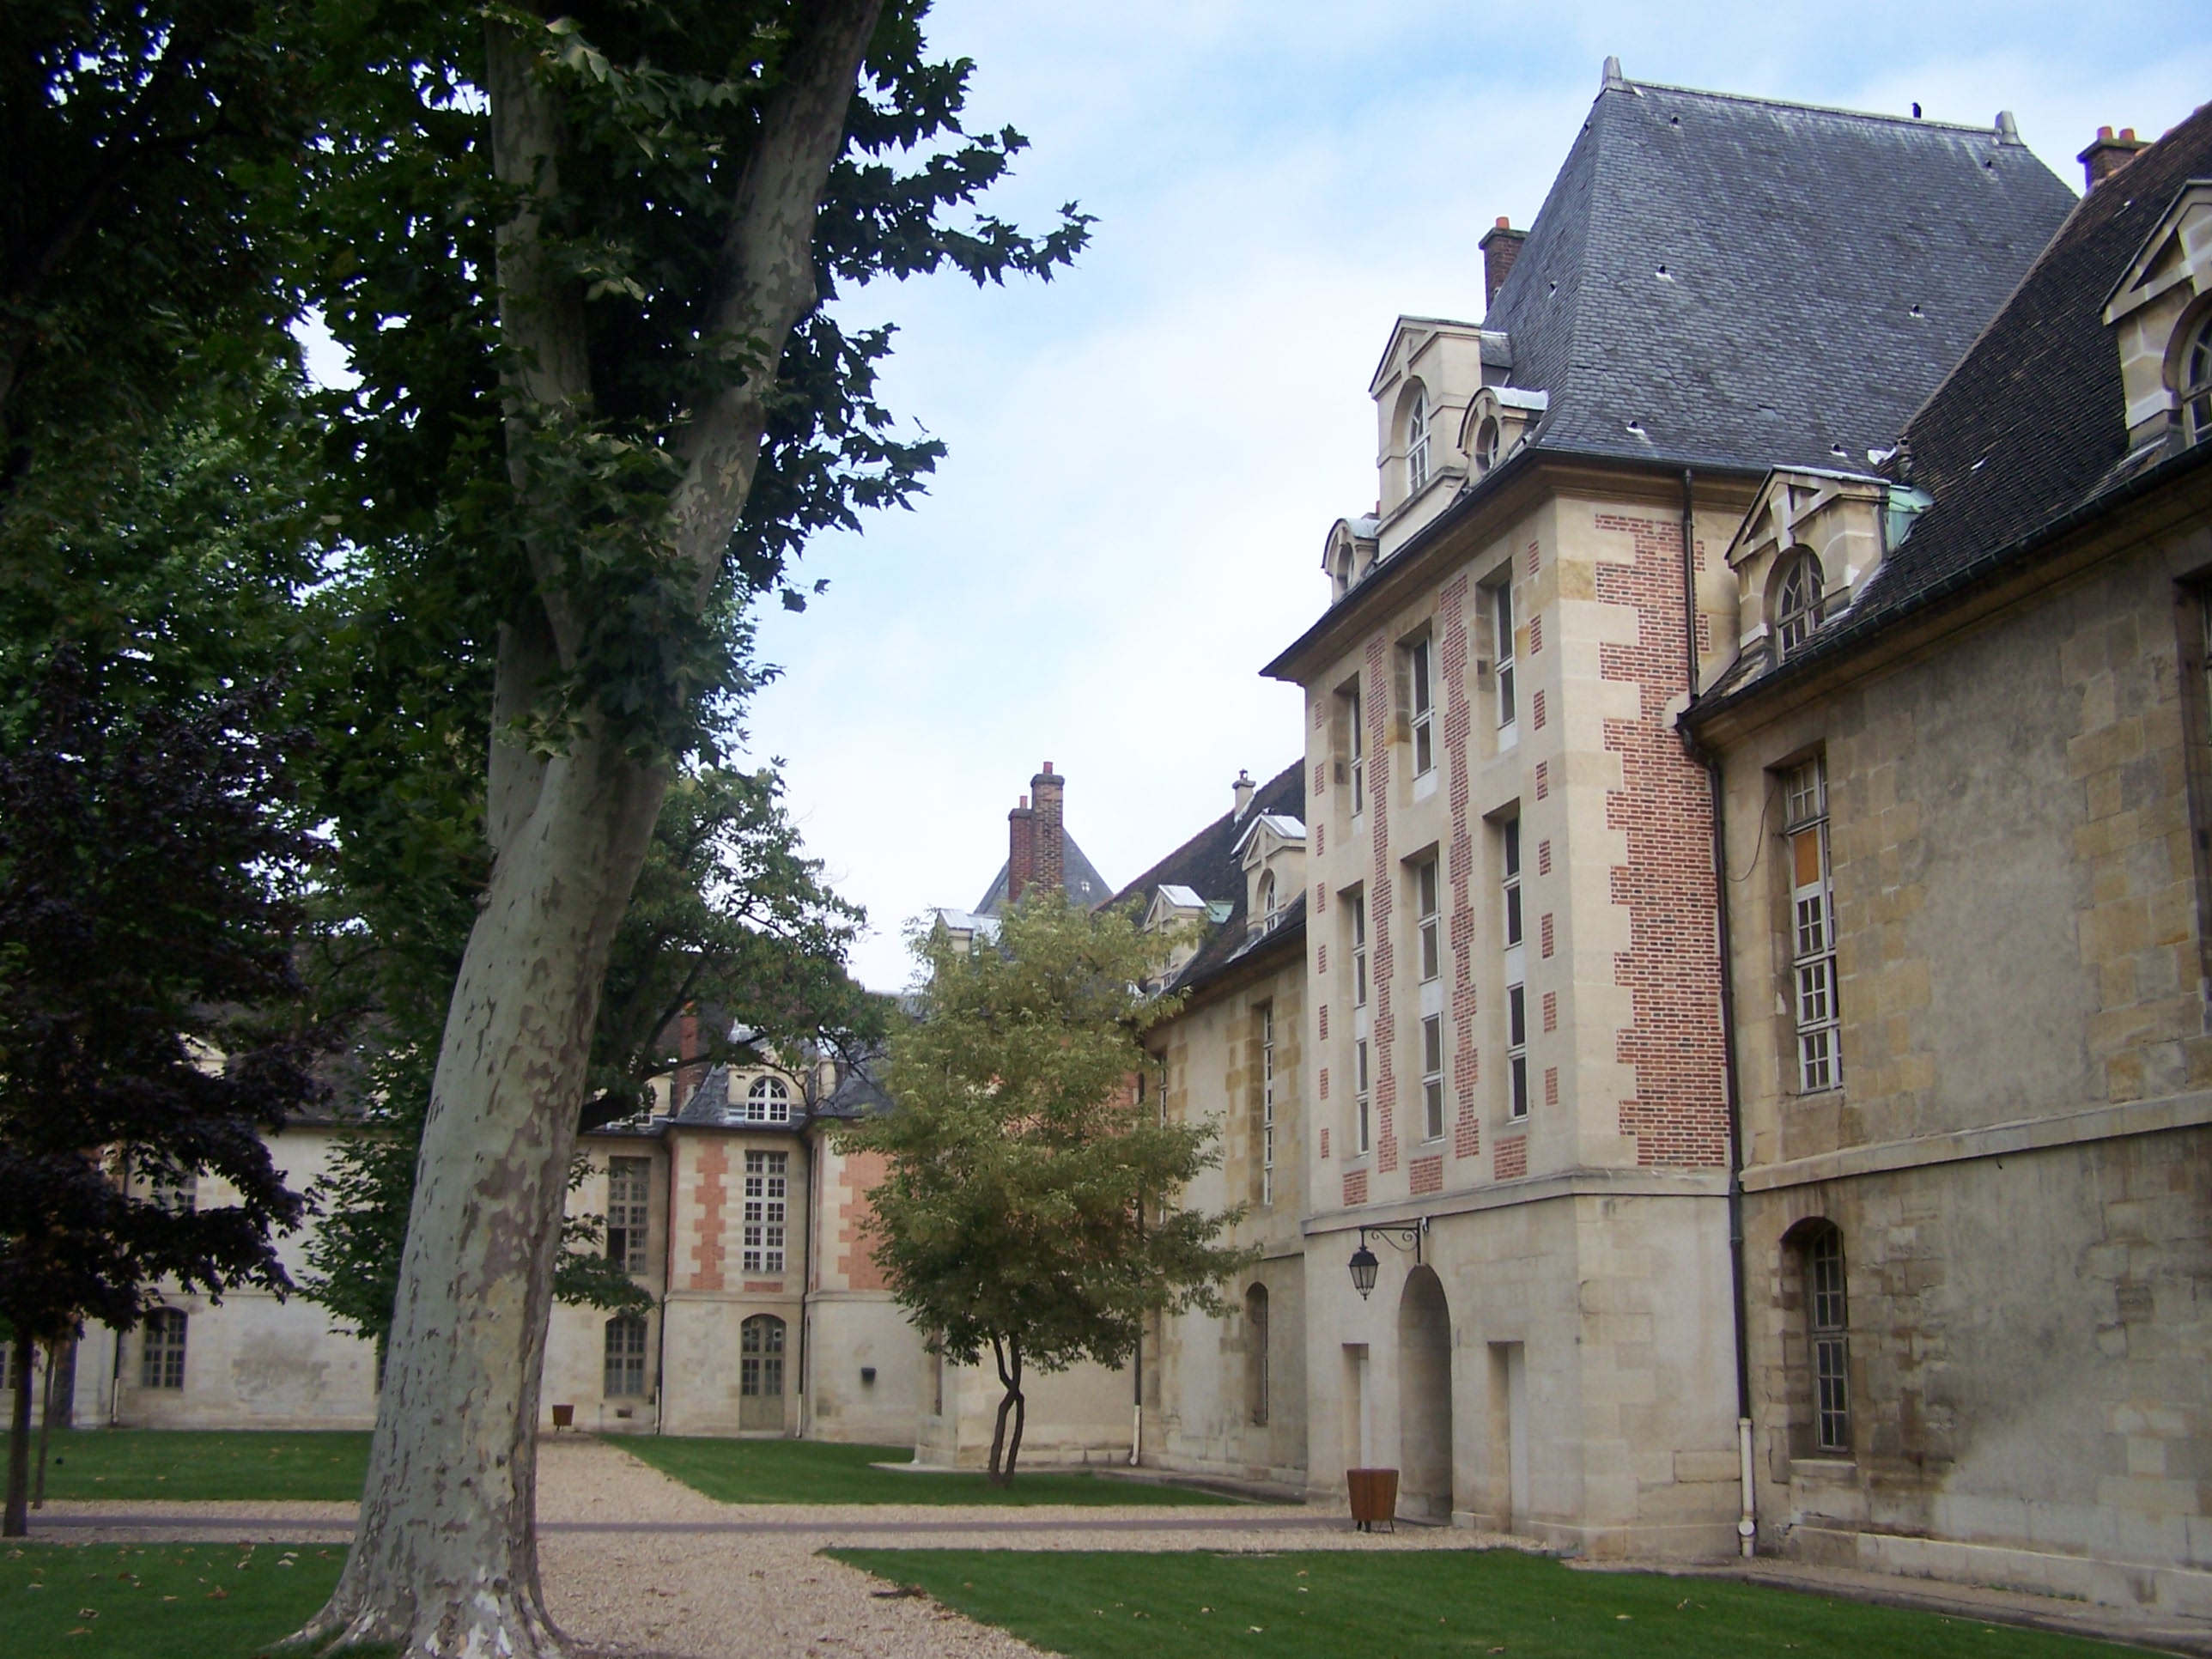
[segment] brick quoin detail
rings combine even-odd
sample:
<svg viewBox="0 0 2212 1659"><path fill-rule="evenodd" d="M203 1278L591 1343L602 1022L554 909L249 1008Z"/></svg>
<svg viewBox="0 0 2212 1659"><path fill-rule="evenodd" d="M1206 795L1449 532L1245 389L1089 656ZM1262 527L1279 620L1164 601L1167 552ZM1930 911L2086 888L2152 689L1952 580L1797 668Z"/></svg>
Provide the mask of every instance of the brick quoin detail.
<svg viewBox="0 0 2212 1659"><path fill-rule="evenodd" d="M1556 992L1545 992L1542 1000L1542 1030L1547 1032L1555 1031L1557 1025L1558 998Z"/></svg>
<svg viewBox="0 0 2212 1659"><path fill-rule="evenodd" d="M1324 793L1324 782L1326 769L1326 763L1316 763L1313 770L1312 791L1317 796Z"/></svg>
<svg viewBox="0 0 2212 1659"><path fill-rule="evenodd" d="M1552 913L1544 913L1540 921L1540 957L1545 959L1550 959L1554 954L1554 918Z"/></svg>
<svg viewBox="0 0 2212 1659"><path fill-rule="evenodd" d="M1547 700L1545 691L1538 689L1532 694L1531 703L1533 726L1536 729L1541 730L1547 724Z"/></svg>
<svg viewBox="0 0 2212 1659"><path fill-rule="evenodd" d="M1559 1072L1557 1067L1547 1067L1544 1075L1544 1100L1547 1106L1556 1106L1559 1103Z"/></svg>
<svg viewBox="0 0 2212 1659"><path fill-rule="evenodd" d="M1316 730L1322 729L1327 724L1326 699L1316 698L1312 706L1312 722Z"/></svg>
<svg viewBox="0 0 2212 1659"><path fill-rule="evenodd" d="M1316 845L1315 849L1316 855L1325 853L1326 846L1326 824L1316 823L1315 827Z"/></svg>
<svg viewBox="0 0 2212 1659"><path fill-rule="evenodd" d="M1343 1202L1346 1206L1363 1206L1368 1200L1368 1170L1360 1170L1346 1173L1342 1177Z"/></svg>
<svg viewBox="0 0 2212 1659"><path fill-rule="evenodd" d="M1325 1101L1329 1097L1329 1069L1324 1066L1320 1069L1318 1078L1318 1091L1319 1098ZM1323 1127L1322 1133L1325 1144L1328 1130Z"/></svg>
<svg viewBox="0 0 2212 1659"><path fill-rule="evenodd" d="M1541 613L1531 614L1528 621L1529 652L1532 656L1541 652L1543 634Z"/></svg>
<svg viewBox="0 0 2212 1659"><path fill-rule="evenodd" d="M1539 574L1540 565L1540 544L1532 541L1526 549L1525 562L1526 574L1532 578Z"/></svg>
<svg viewBox="0 0 2212 1659"><path fill-rule="evenodd" d="M1616 1036L1616 1059L1632 1069L1637 1092L1620 1104L1620 1127L1636 1139L1638 1165L1723 1166L1727 1152L1718 988L1711 920L1715 909L1707 779L1689 760L1665 713L1667 702L1685 690L1680 529L1672 522L1601 514L1595 527L1629 537L1635 562L1597 564L1595 596L1600 603L1631 608L1638 617L1634 645L1601 644L1601 677L1639 688L1639 718L1604 722L1604 746L1620 757L1624 788L1607 794L1607 826L1626 833L1629 860L1611 871L1610 898L1630 915L1630 948L1615 956L1615 982L1631 992L1632 1023ZM1694 551L1698 568L1706 562L1702 542Z"/></svg>
<svg viewBox="0 0 2212 1659"><path fill-rule="evenodd" d="M844 1158L841 1183L843 1193L836 1240L842 1249L836 1266L848 1288L856 1291L884 1291L889 1285L867 1242L873 1213L866 1194L885 1179L889 1170L888 1157L879 1152L855 1152Z"/></svg>
<svg viewBox="0 0 2212 1659"><path fill-rule="evenodd" d="M1326 1127L1322 1127L1319 1133L1319 1155L1321 1158L1326 1160L1331 1158L1330 1130Z"/></svg>
<svg viewBox="0 0 2212 1659"><path fill-rule="evenodd" d="M1394 886L1388 840L1390 757L1387 742L1387 702L1390 687L1389 644L1379 634L1370 640L1365 649L1368 694L1364 701L1369 729L1369 789L1373 877L1368 908L1370 934L1371 990L1374 1006L1370 1028L1371 1102L1374 1112L1376 1170L1383 1174L1398 1168L1398 1144L1395 1130L1395 1080L1393 1055L1395 1029L1392 994L1395 969L1393 943ZM1364 1202L1365 1174L1360 1173L1360 1200Z"/></svg>
<svg viewBox="0 0 2212 1659"><path fill-rule="evenodd" d="M1494 1155L1494 1176L1500 1181L1526 1176L1527 1170L1527 1136L1519 1135L1501 1139L1497 1145Z"/></svg>
<svg viewBox="0 0 2212 1659"><path fill-rule="evenodd" d="M743 1282L743 1291L747 1293L781 1293L784 1288L783 1281L779 1280L746 1280Z"/></svg>
<svg viewBox="0 0 2212 1659"><path fill-rule="evenodd" d="M1539 762L1534 768L1534 791L1536 799L1541 800L1548 798L1548 762Z"/></svg>
<svg viewBox="0 0 2212 1659"><path fill-rule="evenodd" d="M694 1200L697 1212L693 1223L695 1240L690 1251L694 1266L690 1289L718 1291L725 1288L722 1270L725 1257L723 1212L728 1194L723 1179L729 1168L726 1148L719 1138L702 1146L699 1153Z"/></svg>
<svg viewBox="0 0 2212 1659"><path fill-rule="evenodd" d="M1327 1004L1320 1005L1317 1015L1317 1034L1320 1040L1326 1041L1328 1035L1328 1009Z"/></svg>
<svg viewBox="0 0 2212 1659"><path fill-rule="evenodd" d="M1315 908L1316 913L1323 913L1327 910L1328 890L1326 884L1317 884L1316 888Z"/></svg>
<svg viewBox="0 0 2212 1659"><path fill-rule="evenodd" d="M1417 1196L1439 1192L1442 1188L1443 1159L1440 1154L1412 1159L1408 1165L1410 1190L1413 1195Z"/></svg>
<svg viewBox="0 0 2212 1659"><path fill-rule="evenodd" d="M1538 875L1549 876L1552 869L1552 842L1547 839L1539 842L1538 854Z"/></svg>
<svg viewBox="0 0 2212 1659"><path fill-rule="evenodd" d="M1316 949L1316 975L1325 975L1328 970L1328 945L1324 943L1318 945Z"/></svg>
<svg viewBox="0 0 2212 1659"><path fill-rule="evenodd" d="M1471 1158L1480 1152L1480 1123L1475 1094L1480 1072L1474 1029L1478 1001L1472 974L1474 920L1469 896L1474 862L1469 810L1469 740L1473 722L1465 677L1470 647L1464 613L1469 580L1463 574L1445 584L1439 595L1438 669L1446 689L1443 744L1448 770L1447 799L1450 819L1447 859L1450 896L1449 932L1452 963L1450 1005L1453 1039L1451 1073L1455 1102L1454 1156ZM1417 1191L1440 1189L1441 1158L1435 1159L1438 1186ZM1413 1165L1417 1182L1422 1164Z"/></svg>

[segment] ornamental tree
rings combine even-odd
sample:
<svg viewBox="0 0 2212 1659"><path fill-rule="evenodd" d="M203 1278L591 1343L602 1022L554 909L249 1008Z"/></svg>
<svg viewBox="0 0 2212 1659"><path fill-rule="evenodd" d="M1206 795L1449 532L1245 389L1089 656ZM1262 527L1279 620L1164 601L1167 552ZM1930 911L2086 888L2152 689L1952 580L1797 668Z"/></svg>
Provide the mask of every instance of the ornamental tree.
<svg viewBox="0 0 2212 1659"><path fill-rule="evenodd" d="M1169 1121L1138 1102L1131 1083L1146 1060L1141 1033L1179 1008L1176 998L1148 998L1138 988L1164 960L1167 939L1142 933L1123 910L1087 912L1047 888L1006 910L996 935L963 943L939 927L912 941L925 976L919 1021L893 1033L885 1084L895 1105L840 1137L840 1146L884 1153L889 1172L872 1192L873 1251L896 1298L950 1360L971 1365L990 1352L1003 1390L995 1421L988 1478L1002 1486L1014 1480L1025 1419L1024 1375L1059 1371L1085 1358L1117 1366L1133 1356L1146 1318L1159 1312L1225 1312L1218 1285L1253 1258L1218 1242L1242 1211L1208 1213L1181 1207L1181 1190L1220 1157L1216 1124Z"/></svg>

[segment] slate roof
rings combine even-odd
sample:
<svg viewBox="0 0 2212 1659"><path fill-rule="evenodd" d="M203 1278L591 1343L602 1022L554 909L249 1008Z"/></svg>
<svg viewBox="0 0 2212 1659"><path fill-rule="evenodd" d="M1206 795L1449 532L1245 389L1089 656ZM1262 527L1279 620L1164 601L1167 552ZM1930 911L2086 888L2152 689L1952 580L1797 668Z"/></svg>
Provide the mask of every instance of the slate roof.
<svg viewBox="0 0 2212 1659"><path fill-rule="evenodd" d="M1774 464L1864 465L1868 449L1891 445L1920 402L1973 340L2073 206L2074 194L2014 136L1972 128L1621 81L1601 91L1483 325L1510 338L1510 385L1551 394L1533 443L1577 453L1759 470Z"/></svg>
<svg viewBox="0 0 2212 1659"><path fill-rule="evenodd" d="M1106 901L1113 890L1071 836L1063 832L1063 886L1072 902L1093 909ZM974 908L974 915L995 918L1005 905L1010 864L1002 864L981 900Z"/></svg>
<svg viewBox="0 0 2212 1659"><path fill-rule="evenodd" d="M1212 822L1113 896L1115 904L1135 899L1141 912L1161 886L1176 885L1190 889L1205 900L1229 903L1227 918L1209 929L1198 951L1176 976L1173 988L1192 988L1209 980L1262 945L1303 938L1306 902L1303 890L1282 912L1283 921L1260 940L1248 937L1245 875L1235 852L1245 832L1264 814L1303 821L1305 809L1304 762L1294 763L1259 787L1243 816L1232 811Z"/></svg>
<svg viewBox="0 0 2212 1659"><path fill-rule="evenodd" d="M2027 555L2039 533L2148 477L2162 451L2130 455L2117 337L2101 314L2114 287L2188 181L2212 175L2212 105L2204 106L2083 199L2002 308L1905 428L1905 448L1881 470L1899 483L1910 456L1911 484L1935 496L1847 611L1838 614L1785 665L1790 678L1942 595ZM1779 680L1777 675L1752 680L1738 692L1733 675L1698 704L1693 720ZM2195 450L2163 464L2174 468L2206 464L2207 456Z"/></svg>

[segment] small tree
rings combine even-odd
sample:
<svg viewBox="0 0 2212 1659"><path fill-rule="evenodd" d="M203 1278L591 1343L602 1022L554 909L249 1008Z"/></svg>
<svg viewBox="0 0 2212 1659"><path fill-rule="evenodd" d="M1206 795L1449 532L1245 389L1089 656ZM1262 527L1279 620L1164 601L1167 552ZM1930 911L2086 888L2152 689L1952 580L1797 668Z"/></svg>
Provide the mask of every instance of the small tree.
<svg viewBox="0 0 2212 1659"><path fill-rule="evenodd" d="M93 677L64 654L40 688L27 738L0 750L0 1316L11 1329L16 1365L3 1533L25 1533L33 1345L74 1340L88 1316L125 1331L137 1324L162 1281L216 1296L236 1285L289 1289L271 1236L296 1224L302 1209L258 1133L318 1093L313 1068L325 1038L300 1016L303 991L292 959L300 913L284 890L308 848L283 820L280 744L266 732L266 696L231 697L184 717L150 710L126 720L101 704ZM217 1176L238 1194L235 1203L199 1208L171 1197L185 1176Z"/></svg>
<svg viewBox="0 0 2212 1659"><path fill-rule="evenodd" d="M1176 1009L1175 999L1147 1000L1138 988L1158 963L1163 945L1122 911L1085 912L1049 889L1008 909L997 937L963 947L942 928L915 937L914 948L927 974L920 1021L893 1036L886 1081L896 1107L841 1137L841 1146L885 1154L888 1176L872 1191L876 1257L899 1302L956 1363L975 1364L988 1347L1003 1389L989 1461L993 1484L1012 1482L1025 1422L1024 1373L1059 1371L1084 1358L1116 1365L1133 1354L1146 1316L1159 1311L1225 1311L1217 1285L1251 1258L1217 1242L1241 1212L1206 1213L1178 1207L1177 1193L1219 1157L1215 1125L1170 1122L1136 1102L1130 1081L1146 1059L1140 1033Z"/></svg>

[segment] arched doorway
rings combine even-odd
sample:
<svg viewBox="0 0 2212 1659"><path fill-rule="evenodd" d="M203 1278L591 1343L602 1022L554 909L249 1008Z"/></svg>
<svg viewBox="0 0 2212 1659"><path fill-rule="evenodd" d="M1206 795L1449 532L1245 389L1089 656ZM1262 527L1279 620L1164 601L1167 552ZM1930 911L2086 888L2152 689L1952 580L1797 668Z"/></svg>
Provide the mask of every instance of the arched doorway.
<svg viewBox="0 0 2212 1659"><path fill-rule="evenodd" d="M1439 1279L1432 1269L1422 1264L1409 1273L1399 1309L1400 1455L1400 1509L1411 1516L1448 1520L1453 1504L1451 1336L1449 1310Z"/></svg>
<svg viewBox="0 0 2212 1659"><path fill-rule="evenodd" d="M745 1318L740 1328L740 1381L739 1425L740 1430L781 1430L785 1425L784 1390L785 1321L774 1316L763 1314Z"/></svg>

